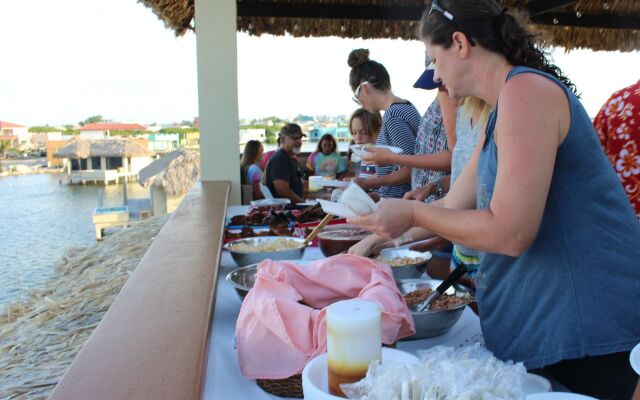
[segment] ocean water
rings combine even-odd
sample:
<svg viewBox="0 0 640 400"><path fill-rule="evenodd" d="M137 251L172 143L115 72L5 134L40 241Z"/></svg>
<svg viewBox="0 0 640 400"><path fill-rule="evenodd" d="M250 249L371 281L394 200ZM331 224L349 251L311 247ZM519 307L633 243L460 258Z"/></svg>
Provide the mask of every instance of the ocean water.
<svg viewBox="0 0 640 400"><path fill-rule="evenodd" d="M89 245L95 243L95 230L91 218L93 208L98 207L101 197L105 206L123 205L123 185L66 185L64 175L54 174L0 177L0 304L19 299L24 297L29 288L41 286L51 274L55 265L61 258L68 248ZM127 187L128 198L149 198L149 191L135 182L128 182Z"/></svg>

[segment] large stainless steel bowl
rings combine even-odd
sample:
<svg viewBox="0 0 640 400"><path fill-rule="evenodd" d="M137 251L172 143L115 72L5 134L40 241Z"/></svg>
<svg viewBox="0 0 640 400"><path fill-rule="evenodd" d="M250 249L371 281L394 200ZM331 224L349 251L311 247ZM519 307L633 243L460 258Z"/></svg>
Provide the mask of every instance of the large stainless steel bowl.
<svg viewBox="0 0 640 400"><path fill-rule="evenodd" d="M290 260L299 259L303 257L306 247L303 246L304 239L295 237L279 236L265 236L263 237L258 237L241 239L226 243L223 248L228 250L236 263L240 267L261 262L266 259L277 260ZM288 249L264 252L253 252L239 251L234 249L234 245L241 243L245 243L250 245L254 245L271 242L283 239L299 243L300 247L292 249Z"/></svg>
<svg viewBox="0 0 640 400"><path fill-rule="evenodd" d="M227 274L225 279L229 284L233 286L240 298L243 299L254 286L256 278L258 263L237 268ZM303 265L308 264L313 261L305 260L287 260L295 263L299 265Z"/></svg>
<svg viewBox="0 0 640 400"><path fill-rule="evenodd" d="M415 335L406 339L416 339L432 337L441 335L445 333L458 321L462 314L466 305L472 301L470 293L460 286L454 285L444 293L447 294L458 296L465 300L461 305L445 310L430 310L422 312L417 312L414 308L410 307L416 330ZM398 286L403 295L419 289L423 289L430 288L434 290L443 281L431 279L403 279L397 281Z"/></svg>
<svg viewBox="0 0 640 400"><path fill-rule="evenodd" d="M233 286L236 291L242 300L247 295L248 291L252 288L255 283L256 276L257 270L257 264L254 264L246 266L237 268L229 273L225 278L228 283Z"/></svg>
<svg viewBox="0 0 640 400"><path fill-rule="evenodd" d="M391 266L392 272L396 280L405 279L415 279L420 277L426 268L426 264L433 255L429 252L420 252L407 249L393 248L388 248L382 250L376 258L377 261L381 258L390 259L408 258L421 259L422 261L416 263L401 265L403 266Z"/></svg>

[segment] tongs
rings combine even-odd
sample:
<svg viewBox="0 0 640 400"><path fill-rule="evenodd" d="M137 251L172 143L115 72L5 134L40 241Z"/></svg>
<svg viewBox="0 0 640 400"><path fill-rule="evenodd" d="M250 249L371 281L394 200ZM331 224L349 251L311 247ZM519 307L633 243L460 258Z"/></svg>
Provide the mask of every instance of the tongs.
<svg viewBox="0 0 640 400"><path fill-rule="evenodd" d="M432 303L444 293L449 287L459 279L467 272L467 267L463 264L459 264L455 269L436 289L432 291L430 295L421 303L416 306L416 310L419 312L422 312L428 309Z"/></svg>

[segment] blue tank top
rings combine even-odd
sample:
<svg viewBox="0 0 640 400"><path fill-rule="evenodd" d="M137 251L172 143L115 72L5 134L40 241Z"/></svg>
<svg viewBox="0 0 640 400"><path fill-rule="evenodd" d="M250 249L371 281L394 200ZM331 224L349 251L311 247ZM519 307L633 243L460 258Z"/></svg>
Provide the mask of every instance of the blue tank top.
<svg viewBox="0 0 640 400"><path fill-rule="evenodd" d="M568 134L558 149L551 185L538 234L529 249L518 257L481 252L481 262L477 280L477 296L483 333L487 347L500 359L522 361L527 368L538 368L564 360L630 350L640 339L640 227L618 178L602 150L588 115L576 97L554 77L537 70L519 66L512 69L507 80L520 73L536 73L552 80L565 90L569 103L571 118ZM478 163L477 190L477 208L488 208L493 194L497 170L497 149L493 134L499 110L497 104L486 127L486 137Z"/></svg>

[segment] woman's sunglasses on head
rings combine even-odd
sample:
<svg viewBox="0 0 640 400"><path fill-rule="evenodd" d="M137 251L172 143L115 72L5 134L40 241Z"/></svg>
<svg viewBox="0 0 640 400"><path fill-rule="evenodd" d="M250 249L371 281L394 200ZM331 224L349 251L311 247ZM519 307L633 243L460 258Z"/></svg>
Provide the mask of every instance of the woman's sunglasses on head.
<svg viewBox="0 0 640 400"><path fill-rule="evenodd" d="M461 23L454 19L453 15L439 4L438 0L432 0L431 6L429 12L430 16L434 11L438 12L455 25L467 38L469 42L472 46L475 46L475 41L467 30L463 27Z"/></svg>

